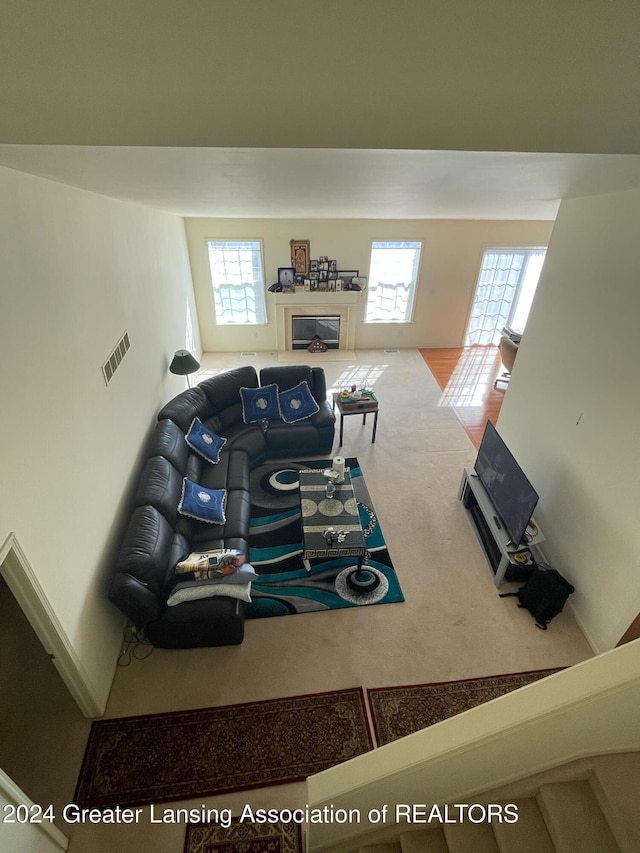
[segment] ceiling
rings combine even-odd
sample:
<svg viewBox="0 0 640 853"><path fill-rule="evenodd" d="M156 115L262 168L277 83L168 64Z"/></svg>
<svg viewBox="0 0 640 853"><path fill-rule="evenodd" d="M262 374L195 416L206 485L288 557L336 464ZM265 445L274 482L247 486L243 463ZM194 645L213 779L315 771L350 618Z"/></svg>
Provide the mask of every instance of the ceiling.
<svg viewBox="0 0 640 853"><path fill-rule="evenodd" d="M260 218L384 218L554 219L561 199L640 187L640 155L624 155L378 150L135 147L42 145L0 145L0 165L122 200L189 217Z"/></svg>
<svg viewBox="0 0 640 853"><path fill-rule="evenodd" d="M636 0L514 0L479 4L476 0L307 0L271 0L267 3L215 0L79 2L75 0L2 0L0 12L0 165L110 196L186 216L245 217L554 219L561 199L640 186L640 33Z"/></svg>

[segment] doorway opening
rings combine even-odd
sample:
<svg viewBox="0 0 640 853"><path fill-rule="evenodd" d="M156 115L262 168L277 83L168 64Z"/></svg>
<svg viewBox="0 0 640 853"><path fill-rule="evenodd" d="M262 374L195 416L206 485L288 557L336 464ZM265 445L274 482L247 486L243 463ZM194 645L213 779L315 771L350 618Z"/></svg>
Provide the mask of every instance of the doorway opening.
<svg viewBox="0 0 640 853"><path fill-rule="evenodd" d="M505 326L521 336L526 324L546 255L546 247L529 248L493 248L485 250L476 286L475 296L467 329L464 346L483 345L497 345Z"/></svg>

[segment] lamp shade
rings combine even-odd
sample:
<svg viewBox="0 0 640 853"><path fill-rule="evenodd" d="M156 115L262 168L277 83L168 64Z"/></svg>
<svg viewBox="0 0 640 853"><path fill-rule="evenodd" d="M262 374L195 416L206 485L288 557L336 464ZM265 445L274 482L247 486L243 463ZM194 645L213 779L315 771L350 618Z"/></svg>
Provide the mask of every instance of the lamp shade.
<svg viewBox="0 0 640 853"><path fill-rule="evenodd" d="M198 370L200 366L199 363L189 351L182 349L175 351L173 359L169 367L169 371L174 374L183 376L191 374Z"/></svg>

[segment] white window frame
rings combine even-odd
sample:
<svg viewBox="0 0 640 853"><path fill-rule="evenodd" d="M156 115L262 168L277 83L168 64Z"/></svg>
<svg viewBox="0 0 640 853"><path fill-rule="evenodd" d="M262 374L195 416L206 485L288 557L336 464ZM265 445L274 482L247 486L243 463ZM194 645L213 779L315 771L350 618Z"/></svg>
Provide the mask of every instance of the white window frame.
<svg viewBox="0 0 640 853"><path fill-rule="evenodd" d="M504 326L516 325L513 330L523 331L548 248L544 245L530 246L485 246L482 256L475 289L467 323L464 346L483 345L498 345ZM529 302L519 311L521 298Z"/></svg>
<svg viewBox="0 0 640 853"><path fill-rule="evenodd" d="M371 256L367 290L367 302L365 308L365 323L408 323L413 321L416 294L422 259L423 241L410 240L412 241L372 241ZM411 266L411 271L408 276L405 271L400 277L410 280L398 281L398 274L393 272L393 263L385 271L381 259L376 259L373 253L403 249L411 250L415 253Z"/></svg>
<svg viewBox="0 0 640 853"><path fill-rule="evenodd" d="M207 238L206 245L214 304L215 325L266 325L266 313L263 240L253 239ZM228 253L228 258L215 258L216 247ZM252 253L248 256L240 257L240 252ZM237 258L232 257L234 252L238 254Z"/></svg>

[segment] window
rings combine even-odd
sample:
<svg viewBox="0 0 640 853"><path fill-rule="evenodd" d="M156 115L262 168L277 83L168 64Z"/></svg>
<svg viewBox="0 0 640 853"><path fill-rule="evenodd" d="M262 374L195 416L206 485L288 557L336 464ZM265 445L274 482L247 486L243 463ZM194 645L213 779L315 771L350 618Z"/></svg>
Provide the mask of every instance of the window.
<svg viewBox="0 0 640 853"><path fill-rule="evenodd" d="M262 324L266 322L261 241L221 240L210 240L207 242L214 299L216 321L217 325L246 324Z"/></svg>
<svg viewBox="0 0 640 853"><path fill-rule="evenodd" d="M415 294L422 244L418 242L373 242L372 247L365 322L408 322L412 319Z"/></svg>
<svg viewBox="0 0 640 853"><path fill-rule="evenodd" d="M467 330L465 346L498 344L503 326L509 326L520 333L524 330L546 254L546 247L530 248L488 248L484 253L477 283L473 307Z"/></svg>

